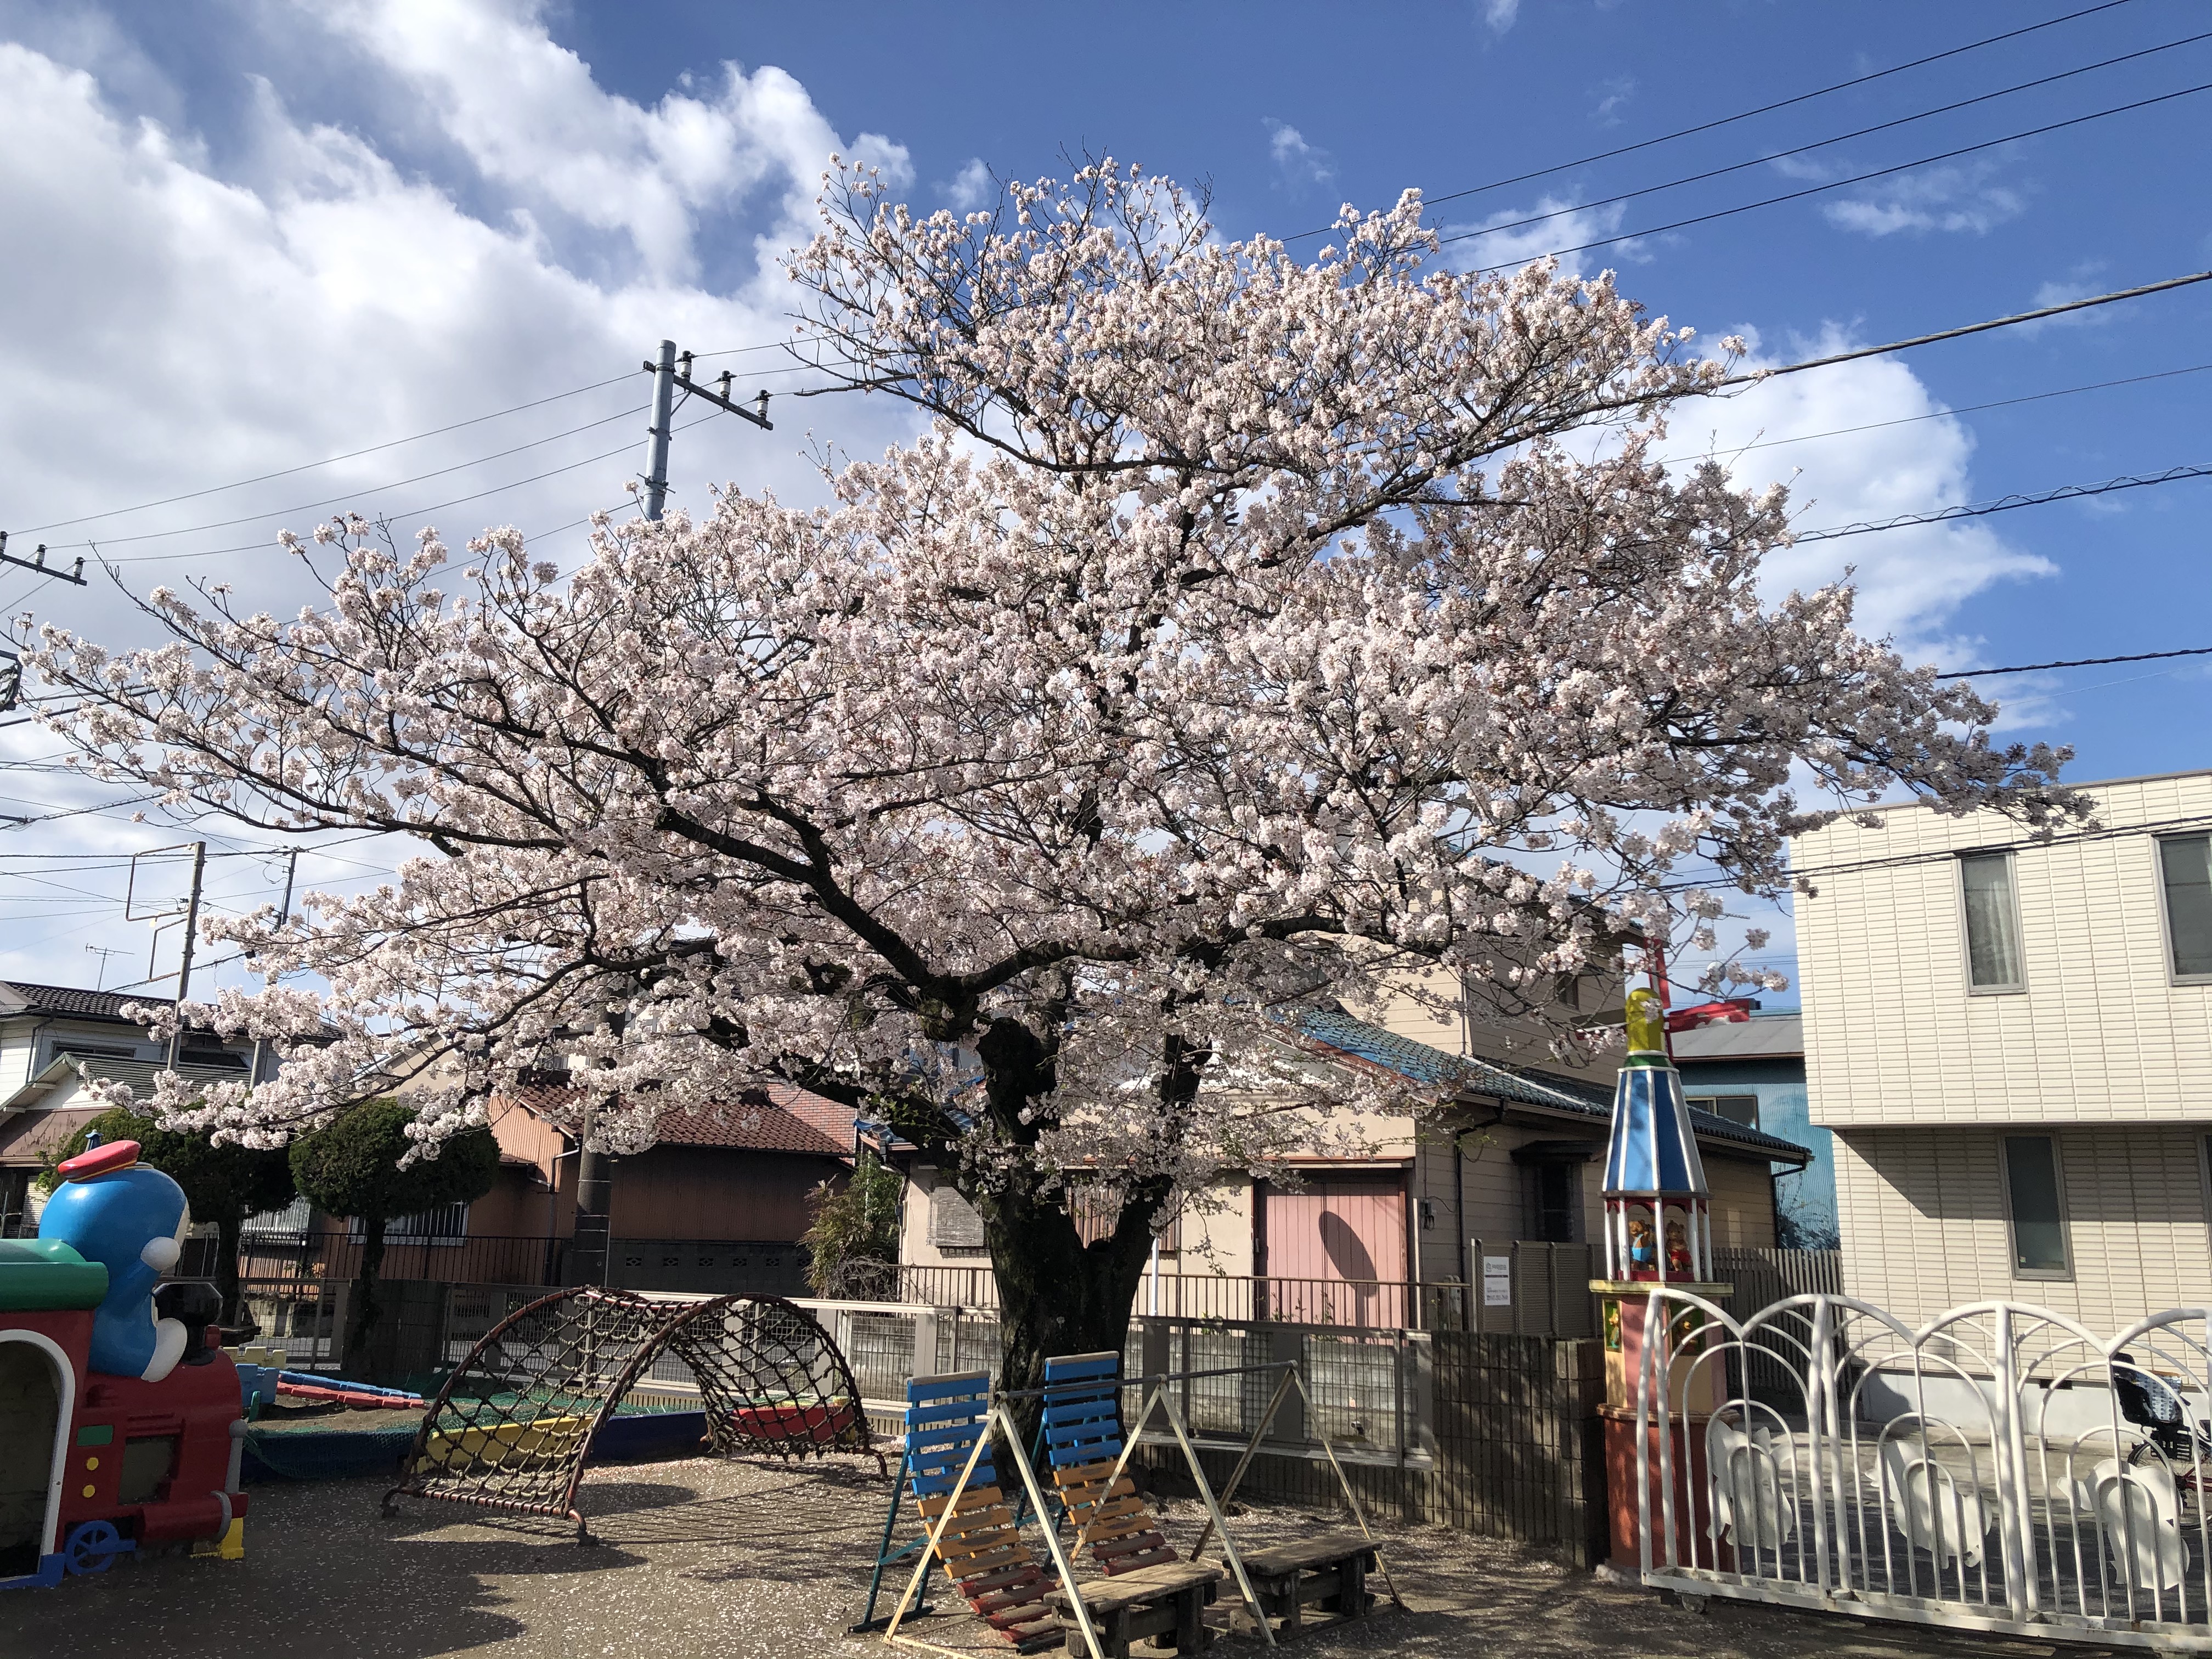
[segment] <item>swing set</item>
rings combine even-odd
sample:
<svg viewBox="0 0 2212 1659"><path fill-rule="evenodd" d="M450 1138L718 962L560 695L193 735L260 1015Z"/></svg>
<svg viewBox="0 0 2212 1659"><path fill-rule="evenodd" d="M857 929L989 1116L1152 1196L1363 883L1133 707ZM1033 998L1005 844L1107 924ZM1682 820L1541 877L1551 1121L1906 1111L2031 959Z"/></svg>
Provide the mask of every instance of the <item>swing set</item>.
<svg viewBox="0 0 2212 1659"><path fill-rule="evenodd" d="M1356 1526L1246 1554L1233 1541L1223 1515L1293 1388L1311 1411L1314 1403L1295 1361L1121 1377L1118 1353L1051 1358L1041 1389L994 1391L986 1372L914 1379L908 1383L902 1467L885 1520L864 1615L853 1632L882 1631L890 1644L943 1655L959 1652L902 1631L905 1620L933 1610L921 1596L932 1562L939 1563L971 1608L1023 1654L1080 1641L1090 1659L1127 1659L1132 1640L1170 1635L1180 1655L1193 1656L1207 1642L1201 1613L1230 1579L1270 1649L1277 1644L1271 1620L1297 1634L1309 1602L1352 1620L1368 1612L1367 1572L1379 1569L1393 1605L1404 1605L1343 1469L1325 1435L1321 1444ZM1268 1403L1218 1498L1168 1385L1200 1379L1279 1374ZM1157 1413L1180 1451L1208 1518L1188 1559L1178 1559L1127 1472L1129 1462ZM1035 1444L1024 1453L1011 1405L1034 1398L1043 1408ZM876 1612L887 1570L920 1557L890 1613ZM1011 1509L994 1467L994 1431L1018 1475L1019 1493ZM894 1548L901 1502L913 1503L923 1534ZM1036 1560L1021 1534L1032 1510L1042 1525L1048 1562ZM1145 1390L1136 1424L1123 1431L1120 1391L1128 1386ZM1087 1547L1103 1577L1079 1583L1073 1559ZM1221 1565L1203 1559L1218 1533ZM1041 1465L1052 1472L1051 1499L1037 1477ZM1062 1524L1074 1528L1071 1544L1062 1545Z"/></svg>

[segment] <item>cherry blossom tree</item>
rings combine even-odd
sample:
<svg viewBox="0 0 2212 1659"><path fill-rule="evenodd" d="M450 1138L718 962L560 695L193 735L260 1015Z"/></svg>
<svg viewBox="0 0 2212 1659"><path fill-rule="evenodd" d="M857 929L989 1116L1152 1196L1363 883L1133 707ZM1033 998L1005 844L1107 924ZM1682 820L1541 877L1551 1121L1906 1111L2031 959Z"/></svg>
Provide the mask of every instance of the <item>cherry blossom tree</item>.
<svg viewBox="0 0 2212 1659"><path fill-rule="evenodd" d="M1784 496L1736 492L1717 465L1673 474L1652 459L1668 407L1726 372L1615 289L1541 264L1491 277L1442 269L1416 199L1340 222L1336 243L1304 263L1269 240L1218 240L1200 201L1111 161L1006 194L994 213L914 216L860 168L832 173L819 237L789 261L806 357L844 387L910 401L927 429L884 458L825 467L830 503L810 511L729 489L702 516L596 524L589 561L566 576L505 529L470 542L458 572L434 532L403 552L351 520L287 544L323 577L327 601L278 619L214 586L148 600L169 642L116 653L52 627L31 640L36 668L82 703L54 720L95 770L268 831L396 830L428 844L388 887L207 927L265 975L318 975L328 991L226 992L184 1018L277 1039L291 1063L261 1086L161 1083L152 1103L171 1120L256 1146L283 1139L356 1100L411 1084L425 1156L526 1070L567 1057L583 1068L574 1125L616 1153L649 1145L661 1111L708 1109L773 1077L848 1101L927 1152L980 1212L998 1275L1008 1383L1035 1382L1045 1352L1121 1348L1154 1224L1213 1179L1327 1139L1341 1108L1417 1105L1301 1050L1299 1012L1417 970L1509 1016L1556 1017L1549 988L1646 939L1710 940L1721 896L1784 891L1788 835L1901 791L1951 813L1992 807L2045 827L2086 810L2056 779L2063 754L1990 744L1991 707L1852 631L1849 586L1763 597L1760 556L1788 538ZM1087 1245L1069 1213L1104 1196L1118 1219Z"/></svg>

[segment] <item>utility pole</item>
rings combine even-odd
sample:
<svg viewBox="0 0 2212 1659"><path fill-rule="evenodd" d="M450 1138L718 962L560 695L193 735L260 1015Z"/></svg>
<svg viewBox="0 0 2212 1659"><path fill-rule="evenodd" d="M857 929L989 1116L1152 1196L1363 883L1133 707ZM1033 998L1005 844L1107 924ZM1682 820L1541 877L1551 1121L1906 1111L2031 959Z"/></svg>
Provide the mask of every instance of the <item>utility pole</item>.
<svg viewBox="0 0 2212 1659"><path fill-rule="evenodd" d="M186 908L177 989L177 1018L170 1042L166 1068L175 1071L181 1055L184 1028L180 1007L187 994L196 944L197 921L200 907L206 849L204 840L192 843L193 855L191 888Z"/></svg>
<svg viewBox="0 0 2212 1659"><path fill-rule="evenodd" d="M264 1078L267 1061L270 1055L270 1044L266 1038L257 1039L249 1075L249 1092L258 1086ZM288 856L288 872L277 925L281 927L289 919L289 906L293 894L299 849L295 848L289 850Z"/></svg>
<svg viewBox="0 0 2212 1659"><path fill-rule="evenodd" d="M605 1285L610 1252L611 1159L591 1143L597 1128L593 1099L587 1096L579 1133L578 1189L568 1270L562 1277L575 1285Z"/></svg>
<svg viewBox="0 0 2212 1659"><path fill-rule="evenodd" d="M678 351L673 340L660 341L657 358L641 366L654 376L649 466L645 483L644 518L655 523L662 520L667 490L670 443L678 390L688 399L694 396L768 430L774 430L767 413L769 393L759 391L750 409L731 398L733 374L725 372L711 389L693 379L694 353ZM611 1159L593 1144L599 1102L587 1096L579 1135L576 1211L565 1279L578 1285L604 1285L610 1254Z"/></svg>
<svg viewBox="0 0 2212 1659"><path fill-rule="evenodd" d="M691 372L695 355L688 351L678 353L673 340L660 341L657 361L644 362L642 368L655 377L650 434L653 440L646 488L644 517L655 523L662 519L668 482L668 461L675 392L680 388L687 399L694 396L770 431L774 428L766 414L769 394L763 390L757 394L755 407L749 409L732 400L730 395L734 376L726 371L712 390L694 381Z"/></svg>
<svg viewBox="0 0 2212 1659"><path fill-rule="evenodd" d="M81 586L88 586L88 583L82 574L83 557L76 557L72 570L66 572L46 563L46 548L43 543L37 545L33 559L27 560L6 551L8 533L0 530L0 563L15 567Z"/></svg>

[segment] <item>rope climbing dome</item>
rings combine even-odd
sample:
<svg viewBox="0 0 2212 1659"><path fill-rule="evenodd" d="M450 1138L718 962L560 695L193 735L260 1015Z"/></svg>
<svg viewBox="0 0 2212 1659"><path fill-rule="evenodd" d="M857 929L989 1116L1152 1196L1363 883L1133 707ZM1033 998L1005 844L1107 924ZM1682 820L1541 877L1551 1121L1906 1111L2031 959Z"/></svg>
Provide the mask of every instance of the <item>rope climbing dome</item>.
<svg viewBox="0 0 2212 1659"><path fill-rule="evenodd" d="M860 1449L883 1457L874 1444L850 1367L830 1334L804 1310L779 1297L741 1294L690 1303L650 1299L630 1292L587 1286L556 1291L524 1307L489 1330L447 1380L423 1418L398 1483L383 1499L387 1516L404 1494L569 1520L586 1537L576 1494L593 1435L665 1356L678 1359L700 1392L707 1427L702 1447L720 1455L766 1451L790 1459Z"/></svg>

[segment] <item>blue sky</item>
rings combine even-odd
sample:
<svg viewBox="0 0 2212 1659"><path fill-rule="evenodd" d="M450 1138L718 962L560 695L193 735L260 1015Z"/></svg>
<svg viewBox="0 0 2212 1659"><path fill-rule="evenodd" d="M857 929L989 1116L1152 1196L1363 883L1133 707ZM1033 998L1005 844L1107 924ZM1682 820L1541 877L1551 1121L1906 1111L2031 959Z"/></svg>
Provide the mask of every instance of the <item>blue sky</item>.
<svg viewBox="0 0 2212 1659"><path fill-rule="evenodd" d="M548 531L617 501L641 460L639 380L287 477L124 515L112 510L283 470L623 374L665 333L701 352L763 343L783 329L774 255L805 230L813 178L830 148L875 155L921 207L963 204L998 176L1050 174L1087 149L1209 185L1222 233L1296 234L1419 185L1433 198L1574 161L2079 9L2080 4L1659 3L1482 0L1455 5L783 6L718 3L527 5L523 0L200 0L111 9L0 0L0 522L25 544L95 539L135 586L204 570L284 603L299 580L266 550L278 524L307 529L335 502L431 518L451 537L500 521ZM2212 266L2205 92L1770 207L1570 257L1706 336L1746 331L1771 364ZM1808 529L2212 460L2206 408L2212 365L2212 285L1785 382L1677 418L1671 453L1722 449L1747 485L1790 478ZM1442 203L1435 221L1457 234L1748 161L1723 177L1453 243L1449 258L1485 264L1658 226L2212 82L2208 40L1778 160L1777 153L2212 30L2212 9L2181 0L2128 3L1713 131ZM1856 569L1867 625L1956 668L2212 644L2203 574L2209 480L1802 548L1774 562L1778 587ZM2044 674L2002 683L2008 736L2072 743L2083 780L2202 767L2209 670L2186 662ZM896 410L830 400L781 405L775 434L715 422L677 441L677 495L696 503L716 481L808 494L807 436L865 453L903 433ZM88 872L61 892L0 885L14 927L0 972L82 978L88 942L146 949ZM118 595L0 580L0 602L118 637L134 626ZM10 848L117 852L156 839L118 809L13 831ZM40 770L43 739L0 730L18 765L0 811L100 807L99 792ZM267 871L241 858L225 903L258 902ZM1974 406L2147 374L2166 378L1993 410ZM309 868L316 884L375 879L374 859Z"/></svg>

